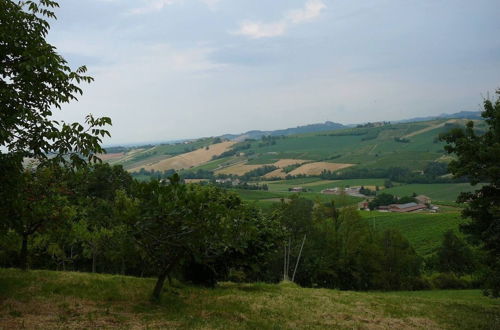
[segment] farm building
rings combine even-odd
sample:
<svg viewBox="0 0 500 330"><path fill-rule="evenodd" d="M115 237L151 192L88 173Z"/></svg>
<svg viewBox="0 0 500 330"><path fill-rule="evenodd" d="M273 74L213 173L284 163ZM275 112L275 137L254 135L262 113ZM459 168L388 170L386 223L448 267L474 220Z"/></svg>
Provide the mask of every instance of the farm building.
<svg viewBox="0 0 500 330"><path fill-rule="evenodd" d="M428 207L426 205L414 203L412 202L413 203L399 204L392 204L388 206L388 210L391 212L396 212L400 213L413 212L425 209Z"/></svg>
<svg viewBox="0 0 500 330"><path fill-rule="evenodd" d="M369 201L367 200L363 201L358 203L358 209L361 210L369 210Z"/></svg>
<svg viewBox="0 0 500 330"><path fill-rule="evenodd" d="M431 204L432 201L431 198L428 197L424 195L419 195L414 198L418 201L419 204Z"/></svg>
<svg viewBox="0 0 500 330"><path fill-rule="evenodd" d="M337 187L333 188L330 188L322 190L321 193L326 194L340 194L340 189Z"/></svg>
<svg viewBox="0 0 500 330"><path fill-rule="evenodd" d="M294 188L289 188L289 191L292 192L305 192L306 190L305 188L301 187L292 187Z"/></svg>

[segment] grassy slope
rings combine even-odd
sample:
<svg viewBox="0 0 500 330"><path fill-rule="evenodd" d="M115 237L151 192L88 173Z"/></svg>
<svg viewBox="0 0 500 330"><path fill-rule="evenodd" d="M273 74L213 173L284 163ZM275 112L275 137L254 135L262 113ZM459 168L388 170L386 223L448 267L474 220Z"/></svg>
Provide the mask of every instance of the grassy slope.
<svg viewBox="0 0 500 330"><path fill-rule="evenodd" d="M282 139L277 139L276 144L267 146L259 146L262 140L251 142L251 148L244 151L254 153L249 160L249 164L269 164L281 159L287 158L316 160L327 160L331 162L348 163L355 163L362 167L377 168L396 166L407 167L413 169L421 169L430 161L435 160L443 156L443 143L435 141L436 136L448 128L438 126L445 120L437 120L428 122L396 124L383 127L365 128L352 128L341 130L295 135ZM131 168L183 153L188 149L197 149L213 143L213 138L195 140L187 144L160 145L134 153L133 150L121 159L114 159L110 162L117 164L122 164L127 168ZM430 127L435 128L409 138L410 143L399 143L393 139ZM365 135L359 135L360 131ZM210 164L207 169L211 169Z"/></svg>
<svg viewBox="0 0 500 330"><path fill-rule="evenodd" d="M435 141L436 137L448 128L438 127L442 120L428 122L422 123L397 124L378 128L354 128L329 132L314 133L291 136L284 139L278 139L274 145L259 147L259 141L253 142L251 150L258 156L251 159L250 164L267 163L282 158L295 158L315 160L322 160L337 156L330 162L349 163L358 163L360 167L377 168L396 166L407 167L413 169L421 169L430 161L440 158L443 154L443 143ZM430 126L435 128L409 138L409 143L397 143L394 139ZM365 132L365 135L354 135L358 132Z"/></svg>
<svg viewBox="0 0 500 330"><path fill-rule="evenodd" d="M0 269L0 328L10 329L17 328L156 328L215 329L348 328L375 328L380 329L403 328L493 329L498 323L500 316L500 301L483 297L479 291L441 291L370 293L298 288L291 284L272 285L268 284L239 284L223 283L216 290L184 286L174 288L166 286L162 303L153 304L148 301L148 296L154 284L154 280L129 277L66 272L38 271L25 272L9 269Z"/></svg>
<svg viewBox="0 0 500 330"><path fill-rule="evenodd" d="M464 221L458 212L442 213L431 214L427 213L385 213L373 211L361 211L362 216L369 221L371 226L378 230L391 229L397 229L408 239L417 252L422 256L426 256L432 253L441 243L443 235L447 230L452 230L459 234L458 230L459 224Z"/></svg>

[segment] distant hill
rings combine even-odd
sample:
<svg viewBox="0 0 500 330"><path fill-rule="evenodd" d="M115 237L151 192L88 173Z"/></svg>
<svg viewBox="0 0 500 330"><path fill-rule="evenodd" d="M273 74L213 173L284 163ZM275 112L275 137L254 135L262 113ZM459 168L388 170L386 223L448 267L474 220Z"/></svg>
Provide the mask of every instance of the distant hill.
<svg viewBox="0 0 500 330"><path fill-rule="evenodd" d="M318 132L326 131L330 131L345 128L347 127L342 124L329 121L324 122L326 123L319 123L301 126L299 126L292 128L283 129L268 131L254 130L239 134L226 134L219 137L225 139L240 141L247 139L259 139L263 136L286 136L298 134Z"/></svg>
<svg viewBox="0 0 500 330"><path fill-rule="evenodd" d="M344 168L373 169L384 169L396 166L407 168L414 171L422 171L430 161L450 161L443 149L444 143L438 140L439 134L446 132L453 127L464 126L469 119L481 119L479 112L463 111L455 114L444 114L434 117L421 117L395 122L384 122L370 123L354 126L330 122L320 123L270 131L254 130L239 134L230 134L181 142L133 147L116 147L108 149L108 154L102 157L106 162L123 165L125 169L134 172L177 170L193 172L201 170L218 175L244 175L252 170L265 178L285 177L289 174L319 175L323 170L338 171ZM485 122L479 121L476 128L481 129ZM225 145L218 151L218 145Z"/></svg>
<svg viewBox="0 0 500 330"><path fill-rule="evenodd" d="M450 114L442 114L435 116L419 117L408 119L396 121L391 121L394 123L403 123L418 122L435 120L440 119L482 119L480 111L461 111L461 112Z"/></svg>

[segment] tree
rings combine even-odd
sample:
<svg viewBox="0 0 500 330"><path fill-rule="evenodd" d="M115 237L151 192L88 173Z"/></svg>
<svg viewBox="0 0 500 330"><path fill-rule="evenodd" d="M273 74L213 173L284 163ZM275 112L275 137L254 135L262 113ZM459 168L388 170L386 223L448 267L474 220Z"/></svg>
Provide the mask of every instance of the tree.
<svg viewBox="0 0 500 330"><path fill-rule="evenodd" d="M47 36L50 26L46 18L56 19L52 9L59 6L56 2L51 0L29 1L15 1L5 0L0 2L0 152L0 161L12 161L20 163L25 156L44 161L48 160L65 163L69 160L72 165L85 165L85 158L90 161L97 161L96 154L104 152L100 145L104 136L109 136L109 132L99 127L112 123L108 117L96 118L89 114L85 120L85 126L78 123L57 122L51 118L53 109L60 109L62 105L76 99L77 94L82 94L82 90L76 85L82 82L91 82L92 78L84 75L86 71L85 65L72 72L67 62L57 53L55 48L45 40ZM12 157L5 157L1 152L7 148Z"/></svg>
<svg viewBox="0 0 500 330"><path fill-rule="evenodd" d="M159 299L166 279L182 263L188 263L192 261L205 270L211 267L211 262L221 256L227 251L243 251L255 230L248 218L249 214L245 210L240 198L235 194L213 186L187 185L181 184L179 175L175 174L169 180L169 184L165 185L157 181L153 181L146 183L137 183L132 193L138 203L134 206L134 200L126 201L124 209L128 210L126 218L134 234L135 240L146 254L156 271L158 278L152 296L154 300ZM210 276L208 280L216 280Z"/></svg>
<svg viewBox="0 0 500 330"><path fill-rule="evenodd" d="M9 191L11 199L6 202L9 204L4 207L6 201L0 200L0 218L3 218L3 224L14 230L21 238L21 246L19 262L19 266L23 269L27 269L29 265L28 260L28 245L31 238L34 234L71 216L72 212L69 207L67 195L67 191L64 181L60 180L63 170L59 167L53 166L51 167L42 167L32 170L27 170L21 173L17 178L18 180L15 186Z"/></svg>
<svg viewBox="0 0 500 330"><path fill-rule="evenodd" d="M474 257L472 251L463 240L456 236L450 229L444 234L442 244L438 249L437 254L437 269L441 272L445 272L454 273L458 275L469 273L474 269Z"/></svg>
<svg viewBox="0 0 500 330"><path fill-rule="evenodd" d="M467 203L462 213L463 217L471 220L462 226L461 230L467 234L472 243L476 244L487 253L490 272L486 279L487 293L496 297L500 296L500 96L494 101L486 98L483 103L484 110L481 114L486 123L487 129L483 134L477 132L473 121L468 122L465 128L455 128L440 137L446 144L445 149L447 153L455 155L456 159L450 162L449 169L455 178L467 177L472 185L476 185L481 182L486 184L474 192L462 193L456 202ZM500 88L496 93L500 95Z"/></svg>
<svg viewBox="0 0 500 330"><path fill-rule="evenodd" d="M384 206L392 204L397 203L397 199L392 195L387 193L381 193L376 196L371 202L370 200L369 206L370 210L373 210L380 206Z"/></svg>

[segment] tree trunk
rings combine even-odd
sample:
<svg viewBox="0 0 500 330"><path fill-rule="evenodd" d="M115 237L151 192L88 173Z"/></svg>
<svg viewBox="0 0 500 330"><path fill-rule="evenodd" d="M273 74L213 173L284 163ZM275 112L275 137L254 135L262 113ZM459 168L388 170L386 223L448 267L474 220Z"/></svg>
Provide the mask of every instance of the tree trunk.
<svg viewBox="0 0 500 330"><path fill-rule="evenodd" d="M121 261L121 275L125 275L126 266L125 264L125 260L122 256Z"/></svg>
<svg viewBox="0 0 500 330"><path fill-rule="evenodd" d="M168 271L165 269L166 270L162 271L158 277L154 290L153 289L152 299L158 301L160 298L161 294L164 284L165 280L168 275Z"/></svg>
<svg viewBox="0 0 500 330"><path fill-rule="evenodd" d="M92 273L95 273L96 271L96 255L94 252L92 255Z"/></svg>
<svg viewBox="0 0 500 330"><path fill-rule="evenodd" d="M22 243L20 259L20 268L23 270L27 270L28 268L28 237L30 237L26 234L23 234L22 237Z"/></svg>

